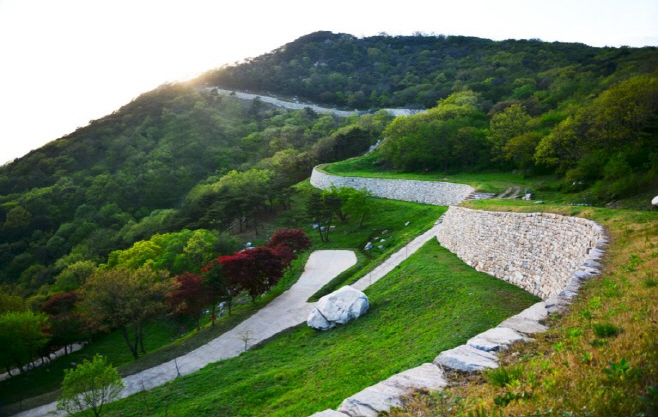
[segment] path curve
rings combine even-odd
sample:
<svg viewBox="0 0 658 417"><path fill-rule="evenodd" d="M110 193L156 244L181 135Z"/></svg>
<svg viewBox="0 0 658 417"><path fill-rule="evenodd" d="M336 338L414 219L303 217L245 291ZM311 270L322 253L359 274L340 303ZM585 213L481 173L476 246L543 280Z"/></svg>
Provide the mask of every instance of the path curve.
<svg viewBox="0 0 658 417"><path fill-rule="evenodd" d="M210 87L205 87L205 91L214 91L221 95L233 95L238 98L245 100L253 100L258 98L263 102L277 106L293 110L300 110L306 108L310 108L317 113L332 114L339 117L348 117L352 115L356 115L370 113L367 111L360 111L356 110L352 111L339 110L334 108L324 107L310 103L286 101L275 97L264 95L250 93L234 90L227 90L212 86ZM407 116L424 112L427 110L418 110L399 108L384 108L383 110L394 116Z"/></svg>
<svg viewBox="0 0 658 417"><path fill-rule="evenodd" d="M244 351L244 341L240 338L245 332L250 331L249 347L284 330L304 322L310 313L315 303L307 303L306 300L336 276L355 264L358 260L352 250L318 250L311 254L299 279L293 286L236 327L202 346L180 357L124 378L125 387L121 394L121 398L162 385L174 379L179 375L186 375L197 371L210 363L237 356ZM53 415L66 415L56 411L56 403L50 403L15 415L22 417L37 417Z"/></svg>

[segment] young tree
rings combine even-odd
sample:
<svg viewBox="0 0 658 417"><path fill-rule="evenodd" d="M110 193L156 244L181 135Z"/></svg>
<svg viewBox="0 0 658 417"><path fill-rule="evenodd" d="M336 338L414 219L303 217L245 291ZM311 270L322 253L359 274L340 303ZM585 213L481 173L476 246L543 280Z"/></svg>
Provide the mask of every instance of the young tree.
<svg viewBox="0 0 658 417"><path fill-rule="evenodd" d="M107 359L97 353L91 361L85 360L75 368L65 370L64 378L62 384L62 394L57 403L58 410L62 410L72 415L90 408L96 417L100 416L104 405L118 398L124 386L123 382L116 369L107 363Z"/></svg>
<svg viewBox="0 0 658 417"><path fill-rule="evenodd" d="M231 283L240 289L248 292L253 301L260 295L264 293L277 283L283 274L284 268L280 258L274 253L272 249L265 247L256 247L258 248L248 249L236 254L229 256L223 256L219 258L223 272L229 278Z"/></svg>
<svg viewBox="0 0 658 417"><path fill-rule="evenodd" d="M46 300L41 308L48 316L48 321L52 334L51 345L58 347L63 346L66 354L69 346L85 337L82 318L74 309L79 297L77 293L72 291L55 295Z"/></svg>
<svg viewBox="0 0 658 417"><path fill-rule="evenodd" d="M48 338L47 319L45 315L40 313L35 313L31 311L24 311L22 312L10 312L0 315L0 347L0 366L4 366L9 371L12 364L17 366L21 372L25 371L25 365L31 361L42 347L46 345Z"/></svg>
<svg viewBox="0 0 658 417"><path fill-rule="evenodd" d="M282 243L289 247L292 251L299 252L311 247L311 241L308 237L303 229L281 229L274 232L267 244L268 247L274 248Z"/></svg>
<svg viewBox="0 0 658 417"><path fill-rule="evenodd" d="M119 329L131 353L136 360L139 356L139 351L145 353L143 338L143 326L145 321L167 311L166 295L171 291L172 285L167 272L154 270L149 267L142 267L135 270L120 268L99 270L90 277L81 289L82 297L80 308L90 328L108 331L114 329ZM130 328L133 333L132 339L128 333Z"/></svg>
<svg viewBox="0 0 658 417"><path fill-rule="evenodd" d="M211 301L211 315L215 318L215 313L218 302L223 301L227 303L229 316L231 314L232 304L232 300L239 291L236 285L233 283L228 275L224 274L222 265L219 261L221 256L212 260L205 266L201 270L203 277L203 286ZM211 323L214 325L214 319Z"/></svg>
<svg viewBox="0 0 658 417"><path fill-rule="evenodd" d="M213 297L206 289L203 283L203 276L187 272L175 277L175 287L169 297L169 303L177 313L192 316L196 322L197 331L200 330L200 319L204 310L212 301Z"/></svg>
<svg viewBox="0 0 658 417"><path fill-rule="evenodd" d="M321 191L317 190L312 190L309 195L306 206L306 211L311 220L317 224L317 229L323 243L328 241L328 231L333 217L333 213L326 205ZM326 237L325 234L325 229L326 231Z"/></svg>
<svg viewBox="0 0 658 417"><path fill-rule="evenodd" d="M345 212L359 218L359 227L361 227L364 221L372 212L374 208L374 203L372 199L372 195L368 190L364 189L356 190L358 189L350 188L344 205Z"/></svg>

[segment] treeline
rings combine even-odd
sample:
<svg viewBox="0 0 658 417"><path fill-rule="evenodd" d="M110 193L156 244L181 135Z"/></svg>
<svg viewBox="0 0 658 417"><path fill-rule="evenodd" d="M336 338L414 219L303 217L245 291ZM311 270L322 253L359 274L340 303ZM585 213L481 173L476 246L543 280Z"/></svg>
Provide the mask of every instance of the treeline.
<svg viewBox="0 0 658 417"><path fill-rule="evenodd" d="M456 91L469 90L476 92L490 105L503 100L527 100L531 102L530 112L544 111L567 99L587 97L590 93L599 93L602 88L633 73L647 73L658 67L658 51L655 47L641 48L597 48L578 43L542 42L538 40L517 40L495 41L473 37L453 36L392 36L386 35L358 38L351 35L317 32L302 37L271 52L239 64L210 71L196 81L201 84L220 86L224 88L294 96L314 102L365 110L390 107L429 108Z"/></svg>
<svg viewBox="0 0 658 417"><path fill-rule="evenodd" d="M328 115L318 115L308 109L295 111L279 109L256 100L249 102L176 84L163 86L140 97L116 112L1 168L0 175L0 282L6 292L28 297L36 293L47 294L59 275L70 266L84 261L105 263L109 253L160 233L202 228L220 231L258 227L258 218L279 207L289 208L291 186L306 177L314 164L342 159L364 152L380 135L391 117L383 113L345 120Z"/></svg>
<svg viewBox="0 0 658 417"><path fill-rule="evenodd" d="M579 191L589 189L591 202L607 203L611 200L627 197L658 186L658 75L640 75L614 84L595 98L583 101L577 106L572 103L563 105L556 109L534 115L526 104L518 102L500 102L486 113L487 106L481 95L468 90L452 94L425 113L394 120L385 131L387 138L381 146L379 163L401 171L455 171L498 168L505 170L518 169L523 172L554 173L564 178L563 191Z"/></svg>
<svg viewBox="0 0 658 417"><path fill-rule="evenodd" d="M118 330L135 360L146 351L142 330L147 322L167 314L188 316L193 319L198 331L204 310L211 309L211 323L216 322L215 310L219 303L226 303L230 315L233 298L244 292L249 295L253 301L277 284L293 260L312 244L302 229L277 230L264 245L232 253L235 244L229 240L222 241L214 234L205 230L190 231L154 236L148 240L139 242L128 249L113 252L108 263L100 265L71 266L56 286L64 292L56 292L43 299L37 308L28 308L19 297L5 294L0 295L0 342L5 346L0 353L0 366L9 372L15 367L24 372L31 361L56 349L68 347L99 332Z"/></svg>

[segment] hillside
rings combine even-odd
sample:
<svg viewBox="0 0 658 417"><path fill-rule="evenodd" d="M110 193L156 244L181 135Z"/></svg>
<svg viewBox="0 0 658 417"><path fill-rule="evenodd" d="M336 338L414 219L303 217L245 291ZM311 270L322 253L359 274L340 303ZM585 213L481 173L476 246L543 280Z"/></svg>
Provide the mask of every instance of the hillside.
<svg viewBox="0 0 658 417"><path fill-rule="evenodd" d="M429 108L455 91L470 90L479 93L490 106L503 100L526 100L533 105L533 111L545 111L568 99L583 98L631 75L652 72L658 65L658 50L654 48L597 48L575 43L543 42L536 40L516 40L498 41L464 36L378 36L359 38L346 34L337 34L324 31L306 35L267 54L248 60L244 63L210 71L194 82L231 89L298 97L314 102L361 109L396 107Z"/></svg>
<svg viewBox="0 0 658 417"><path fill-rule="evenodd" d="M37 355L86 337L94 341L79 357L98 351L124 349L118 325L99 324L82 304L96 290L92 285L114 275L154 279L157 287L173 289L189 271L206 292L218 259L226 262L249 242L260 245L282 272L299 251L274 246L268 239L277 228L303 228L318 248L354 249L358 264L324 288L322 294L367 272L433 222L445 208L385 201L349 189L315 191L304 182L316 164L338 162L323 168L331 174L468 183L480 191L528 190L547 205L511 200L468 203L489 210L537 210L592 217L608 228L615 240L604 284L593 284L586 297L611 298L616 310L594 307L596 318L635 333L634 318L620 312L638 298L653 294L656 282L649 266L655 264L655 217L649 200L658 190L658 48L594 48L587 45L437 36L359 37L318 31L244 63L213 70L190 82L164 85L145 94L113 113L0 168L0 319L35 312L41 339L16 357L0 353L0 367L22 366ZM432 259L440 259L443 276L459 270L484 287L496 288L501 309L488 306L491 316L444 340L425 340L449 348L528 305L528 295L481 276L441 248L427 246L393 275L415 289L398 288L392 279L373 288L375 308L367 319L378 327L368 333L345 329L346 341L335 335L324 339L297 327L247 354L189 376L190 387L172 386L179 393L205 392L202 403L190 407L187 397L171 401L169 387L154 391L155 398L182 415L191 407L210 415L216 402L238 414L316 410L316 404L303 403L305 361L299 348L309 346L316 361L338 365L360 337L390 354L385 372L366 372L358 359L340 371L369 374L347 388L330 392L318 402L329 408L350 392L431 356L430 348L414 349L412 332L441 331L441 323L406 325L410 317L437 308L427 294L444 297L449 284L434 276ZM136 336L133 354L110 352L130 372L173 359L236 325L293 284L304 265L296 262L273 291L269 281L256 289L219 283L197 317L198 335L188 309L164 306L165 291L156 296L164 305L146 320L148 349L163 348L150 356L136 348L143 322L132 324ZM22 375L0 401L17 401L56 389L66 362ZM296 394L293 399L276 389L237 405L223 403L250 390L246 385L213 390L217 371L230 368L227 385L247 366L254 385L273 388L284 380ZM634 349L650 359L656 355L645 344L627 335L603 341L595 369L603 374L605 354L629 361ZM286 109L258 99L258 94L362 111L344 117L316 112L312 108ZM239 311L216 329L205 308L234 297ZM654 367L627 384L619 384L613 395L625 395L656 383ZM471 308L486 308L486 296L472 304L448 297L456 316L472 316ZM589 317L571 317L580 328L574 349L586 350ZM280 355L295 357L295 369L262 368ZM396 119L379 108L405 107L424 111ZM541 341L549 353L555 337L572 334L562 328ZM133 414L143 413L140 398L125 401ZM619 406L637 410L644 391ZM325 355L320 346L335 346L340 362ZM408 304L402 309L388 285L405 296ZM243 100L233 90L247 90L257 97ZM381 238L379 248L368 253L366 243ZM341 378L322 380L332 390ZM382 323L378 311L396 321ZM404 337L393 337L402 327L408 330ZM379 147L368 155L362 156L375 142ZM590 205L585 211L567 205ZM643 243L632 237L640 230ZM568 386L559 392L574 394Z"/></svg>

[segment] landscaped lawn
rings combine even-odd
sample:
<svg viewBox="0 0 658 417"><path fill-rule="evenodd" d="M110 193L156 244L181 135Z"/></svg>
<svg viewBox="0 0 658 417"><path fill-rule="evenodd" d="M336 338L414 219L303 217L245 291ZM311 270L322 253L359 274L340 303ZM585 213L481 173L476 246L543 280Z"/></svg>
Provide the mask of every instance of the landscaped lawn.
<svg viewBox="0 0 658 417"><path fill-rule="evenodd" d="M148 353L135 362L118 332L98 336L94 342L76 353L59 358L46 366L35 369L28 373L0 382L0 414L16 412L56 400L64 370L85 359L90 359L97 353L107 356L109 362L118 367L123 376L132 374L167 361L191 351L234 327L257 311L296 282L308 257L307 253L294 263L294 267L273 290L253 304L249 302L237 307L231 317L225 316L213 327L209 327L209 319L206 315L201 324L206 326L199 332L195 332L192 322L179 322L166 318L148 325L145 331L145 345ZM303 194L299 194L292 210L281 213L273 222L263 225L263 230L271 233L277 228L300 227L306 229L313 242L313 249L354 249L357 253L358 262L318 292L316 298L337 288L344 282L352 282L376 266L405 244L429 228L447 208L381 199L377 199L373 213L359 228L359 219L349 219L345 222L338 222L330 235L330 242L320 242L319 236L305 214ZM381 249L377 247L367 252L362 250L366 243L375 236L385 240ZM259 238L264 241L268 233L263 233ZM10 408L1 408L12 404Z"/></svg>
<svg viewBox="0 0 658 417"><path fill-rule="evenodd" d="M472 269L432 239L414 255L366 291L372 304L367 314L355 322L326 332L317 332L303 325L277 336L261 347L249 351L238 357L212 364L200 371L143 394L139 394L108 406L108 415L148 415L305 416L329 407L337 407L343 399L393 374L432 360L440 351L454 347L536 302L538 298L512 285Z"/></svg>

